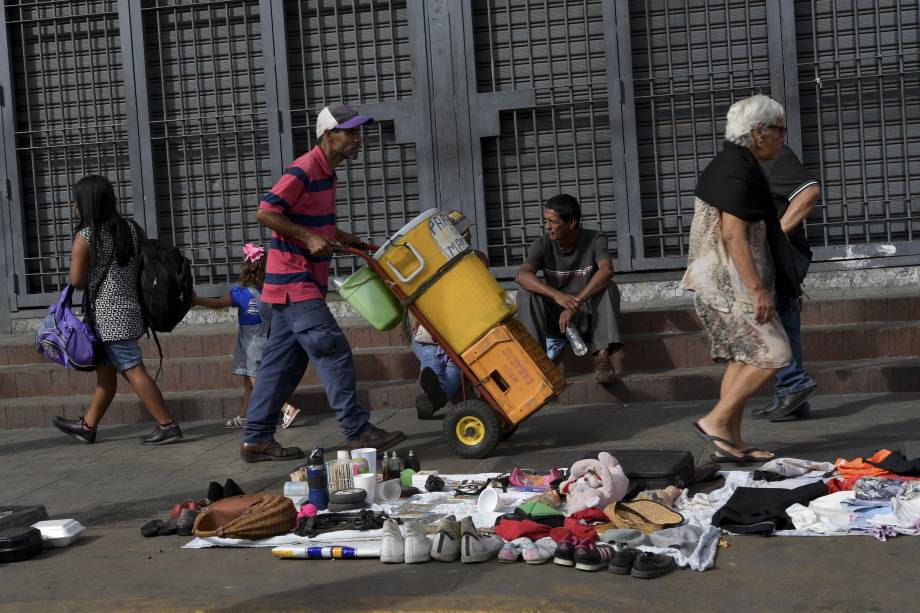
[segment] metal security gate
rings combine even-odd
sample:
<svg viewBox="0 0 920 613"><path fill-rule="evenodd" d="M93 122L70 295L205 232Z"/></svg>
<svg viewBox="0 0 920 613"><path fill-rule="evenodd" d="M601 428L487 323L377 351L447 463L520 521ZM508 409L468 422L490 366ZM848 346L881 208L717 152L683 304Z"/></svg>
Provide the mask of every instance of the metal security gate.
<svg viewBox="0 0 920 613"><path fill-rule="evenodd" d="M797 91L802 130L801 143L804 164L817 173L822 183L822 199L806 223L806 232L819 260L827 260L920 254L920 243L913 242L920 229L920 84L920 2L904 0L877 0L873 2L831 2L810 0L785 7L794 14L796 40L788 48L795 51Z"/></svg>
<svg viewBox="0 0 920 613"><path fill-rule="evenodd" d="M822 200L805 227L821 267L877 266L920 263L916 195L920 185L920 4L912 0L161 0L6 0L0 13L0 136L2 143L0 328L6 328L10 312L48 305L65 281L73 230L70 189L83 174L100 173L114 180L122 212L172 241L193 260L197 285L204 294L222 292L236 277L241 244L268 238L254 218L257 202L291 160L313 147L315 115L329 102L346 101L379 120L365 132L364 153L338 170L338 218L343 228L379 243L420 211L432 207L461 209L476 222L475 238L501 279L512 278L529 245L541 232L542 202L558 192L569 192L582 202L585 226L606 231L618 271L679 270L685 263L695 177L721 146L725 112L732 101L760 91L785 104L790 144L823 182ZM336 273L353 271L355 261L337 257Z"/></svg>
<svg viewBox="0 0 920 613"><path fill-rule="evenodd" d="M626 135L631 166L639 171L630 183L629 206L631 235L635 243L634 268L679 268L685 263L690 226L693 216L693 192L698 174L722 147L726 111L733 101L756 93L777 96L773 87L778 71L772 70L768 34L772 24L778 38L778 19L771 20L771 11L778 8L775 0L629 0L628 24L631 54L631 83L626 83L626 99L635 112L634 132Z"/></svg>
<svg viewBox="0 0 920 613"><path fill-rule="evenodd" d="M76 221L71 205L71 187L83 174L106 174L116 183L120 209L126 216L135 216L135 193L131 188L131 169L125 87L120 44L118 3L114 0L101 0L94 2L5 2L4 24L0 36L0 47L9 53L0 64L6 171L6 201L11 233L4 241L12 248L8 251L8 287L11 307L45 306L66 282L71 242Z"/></svg>
<svg viewBox="0 0 920 613"><path fill-rule="evenodd" d="M530 245L542 232L542 204L558 192L576 196L583 208L583 227L605 231L619 268L628 267L629 250L623 248L619 238L628 236L625 211L619 215L615 204L625 196L625 183L622 179L623 149L617 141L621 131L619 67L617 57L617 36L613 4L601 0L533 2L522 0L482 0L472 3L477 92L527 91L531 99L525 108L500 111L496 135L482 139L481 172L483 176L485 220L489 260L501 276L512 277Z"/></svg>

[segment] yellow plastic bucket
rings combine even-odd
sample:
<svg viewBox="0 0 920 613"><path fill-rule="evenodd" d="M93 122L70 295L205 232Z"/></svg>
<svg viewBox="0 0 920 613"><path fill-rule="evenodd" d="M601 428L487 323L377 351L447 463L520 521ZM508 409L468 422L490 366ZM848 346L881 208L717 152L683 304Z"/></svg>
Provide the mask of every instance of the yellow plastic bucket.
<svg viewBox="0 0 920 613"><path fill-rule="evenodd" d="M412 220L385 243L374 256L387 274L407 295L411 296L452 260L462 257L418 297L415 303L421 313L454 351L460 353L497 325L513 316L516 309L515 303L496 281L482 261L473 253L461 254L469 248L466 241L459 235L449 220L436 209L429 209Z"/></svg>

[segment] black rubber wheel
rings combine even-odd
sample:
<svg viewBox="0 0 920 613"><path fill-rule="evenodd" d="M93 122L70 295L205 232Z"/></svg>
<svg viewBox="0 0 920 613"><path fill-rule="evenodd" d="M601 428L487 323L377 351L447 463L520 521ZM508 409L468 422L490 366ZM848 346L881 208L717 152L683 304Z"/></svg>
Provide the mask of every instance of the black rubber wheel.
<svg viewBox="0 0 920 613"><path fill-rule="evenodd" d="M500 441L505 441L511 438L516 431L519 424L515 423L506 422L503 424L502 431L500 437Z"/></svg>
<svg viewBox="0 0 920 613"><path fill-rule="evenodd" d="M502 434L502 426L503 420L485 401L472 399L463 401L455 405L443 421L443 433L450 449L458 456L465 459L481 459L487 457L494 449L498 443Z"/></svg>
<svg viewBox="0 0 920 613"><path fill-rule="evenodd" d="M351 505L358 504L362 506L365 504L366 498L366 494L365 490L357 488L348 489L336 491L329 494L329 504L344 505Z"/></svg>

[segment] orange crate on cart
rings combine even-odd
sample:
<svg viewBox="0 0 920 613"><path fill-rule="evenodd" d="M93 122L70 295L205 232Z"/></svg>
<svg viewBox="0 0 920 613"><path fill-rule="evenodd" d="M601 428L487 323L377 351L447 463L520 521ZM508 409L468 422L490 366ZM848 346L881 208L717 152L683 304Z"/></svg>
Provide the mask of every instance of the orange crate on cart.
<svg viewBox="0 0 920 613"><path fill-rule="evenodd" d="M543 406L549 399L563 391L567 385L566 380L518 320L512 320L492 329L462 354L462 358L493 397L511 422L516 424Z"/></svg>

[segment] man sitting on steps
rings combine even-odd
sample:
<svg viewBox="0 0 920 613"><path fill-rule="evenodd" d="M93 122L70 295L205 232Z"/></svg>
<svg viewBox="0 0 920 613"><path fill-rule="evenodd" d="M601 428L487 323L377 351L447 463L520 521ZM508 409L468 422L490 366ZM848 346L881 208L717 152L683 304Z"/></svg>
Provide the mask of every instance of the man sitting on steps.
<svg viewBox="0 0 920 613"><path fill-rule="evenodd" d="M614 270L603 233L580 228L581 209L577 200L568 194L558 194L545 203L543 212L546 234L534 242L515 279L520 288L517 294L518 318L542 348L549 339L566 339L565 330L571 321L595 357L595 378L599 383L611 384L616 378L611 355L622 346L618 325L620 306L620 291L613 280ZM536 275L543 270L543 280Z"/></svg>

